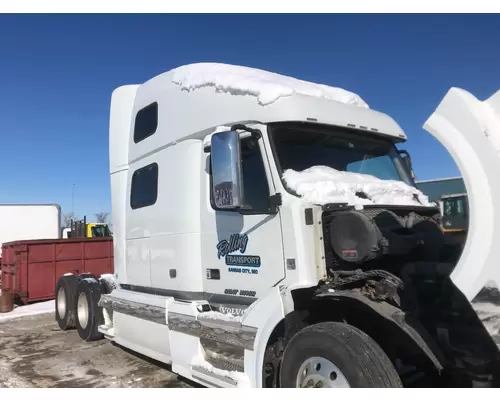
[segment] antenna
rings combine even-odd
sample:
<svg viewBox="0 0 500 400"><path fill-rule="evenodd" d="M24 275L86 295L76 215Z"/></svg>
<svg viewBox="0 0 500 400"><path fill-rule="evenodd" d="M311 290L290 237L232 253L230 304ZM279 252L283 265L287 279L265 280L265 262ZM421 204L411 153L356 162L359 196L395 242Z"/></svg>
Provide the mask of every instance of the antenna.
<svg viewBox="0 0 500 400"><path fill-rule="evenodd" d="M74 204L75 188L75 184L73 184L72 187L72 213L73 217L75 215L74 212Z"/></svg>

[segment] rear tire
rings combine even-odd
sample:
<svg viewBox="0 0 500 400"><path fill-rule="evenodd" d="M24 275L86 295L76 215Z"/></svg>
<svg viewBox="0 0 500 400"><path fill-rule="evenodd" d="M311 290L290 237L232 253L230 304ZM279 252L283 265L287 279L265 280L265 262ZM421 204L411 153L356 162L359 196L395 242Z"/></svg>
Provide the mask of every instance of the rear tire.
<svg viewBox="0 0 500 400"><path fill-rule="evenodd" d="M78 282L77 276L73 275L68 275L66 276L61 276L58 281L56 286L55 313L56 320L61 330L68 330L76 328L75 321L75 317L74 298Z"/></svg>
<svg viewBox="0 0 500 400"><path fill-rule="evenodd" d="M76 328L80 338L88 342L102 339L104 335L98 331L98 327L104 324L104 319L102 310L98 305L99 300L104 291L103 285L96 278L87 277L79 281L77 287L76 294L74 299L75 317Z"/></svg>
<svg viewBox="0 0 500 400"><path fill-rule="evenodd" d="M281 387L287 388L306 387L328 387L375 388L399 388L403 386L396 370L388 357L376 342L363 332L355 327L343 323L333 322L326 322L309 326L298 333L291 339L284 352L280 373Z"/></svg>

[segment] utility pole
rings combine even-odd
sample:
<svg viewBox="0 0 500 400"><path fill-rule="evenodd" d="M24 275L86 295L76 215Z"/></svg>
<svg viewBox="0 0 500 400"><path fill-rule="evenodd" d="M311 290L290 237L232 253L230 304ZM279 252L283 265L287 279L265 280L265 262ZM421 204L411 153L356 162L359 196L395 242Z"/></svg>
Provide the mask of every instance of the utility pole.
<svg viewBox="0 0 500 400"><path fill-rule="evenodd" d="M75 215L74 212L74 202L75 188L75 184L73 184L72 187L72 212L73 216Z"/></svg>

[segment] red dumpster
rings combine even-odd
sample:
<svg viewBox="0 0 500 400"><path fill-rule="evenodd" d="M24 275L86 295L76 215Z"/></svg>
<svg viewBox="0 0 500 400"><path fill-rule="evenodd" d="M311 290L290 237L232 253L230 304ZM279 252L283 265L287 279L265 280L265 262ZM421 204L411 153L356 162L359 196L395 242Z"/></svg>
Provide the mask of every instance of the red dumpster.
<svg viewBox="0 0 500 400"><path fill-rule="evenodd" d="M55 295L55 288L58 278L66 273L80 274L85 272L92 273L98 276L102 274L114 272L113 261L113 239L109 237L82 239L61 239L25 240L6 243L2 244L1 277L2 291L13 292L16 298L24 304L36 301L53 299Z"/></svg>

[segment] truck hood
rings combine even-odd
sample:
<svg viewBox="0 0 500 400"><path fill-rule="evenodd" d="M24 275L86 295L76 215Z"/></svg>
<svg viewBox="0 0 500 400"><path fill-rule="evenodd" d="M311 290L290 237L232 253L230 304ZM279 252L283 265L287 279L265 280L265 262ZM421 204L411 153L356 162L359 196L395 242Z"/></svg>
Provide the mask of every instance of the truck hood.
<svg viewBox="0 0 500 400"><path fill-rule="evenodd" d="M493 286L500 287L500 117L500 90L486 101L481 101L465 90L452 87L424 125L426 130L445 146L455 161L462 174L468 195L469 209L469 229L465 246L460 259L451 276L453 282L466 296L469 300L473 300L484 286Z"/></svg>

